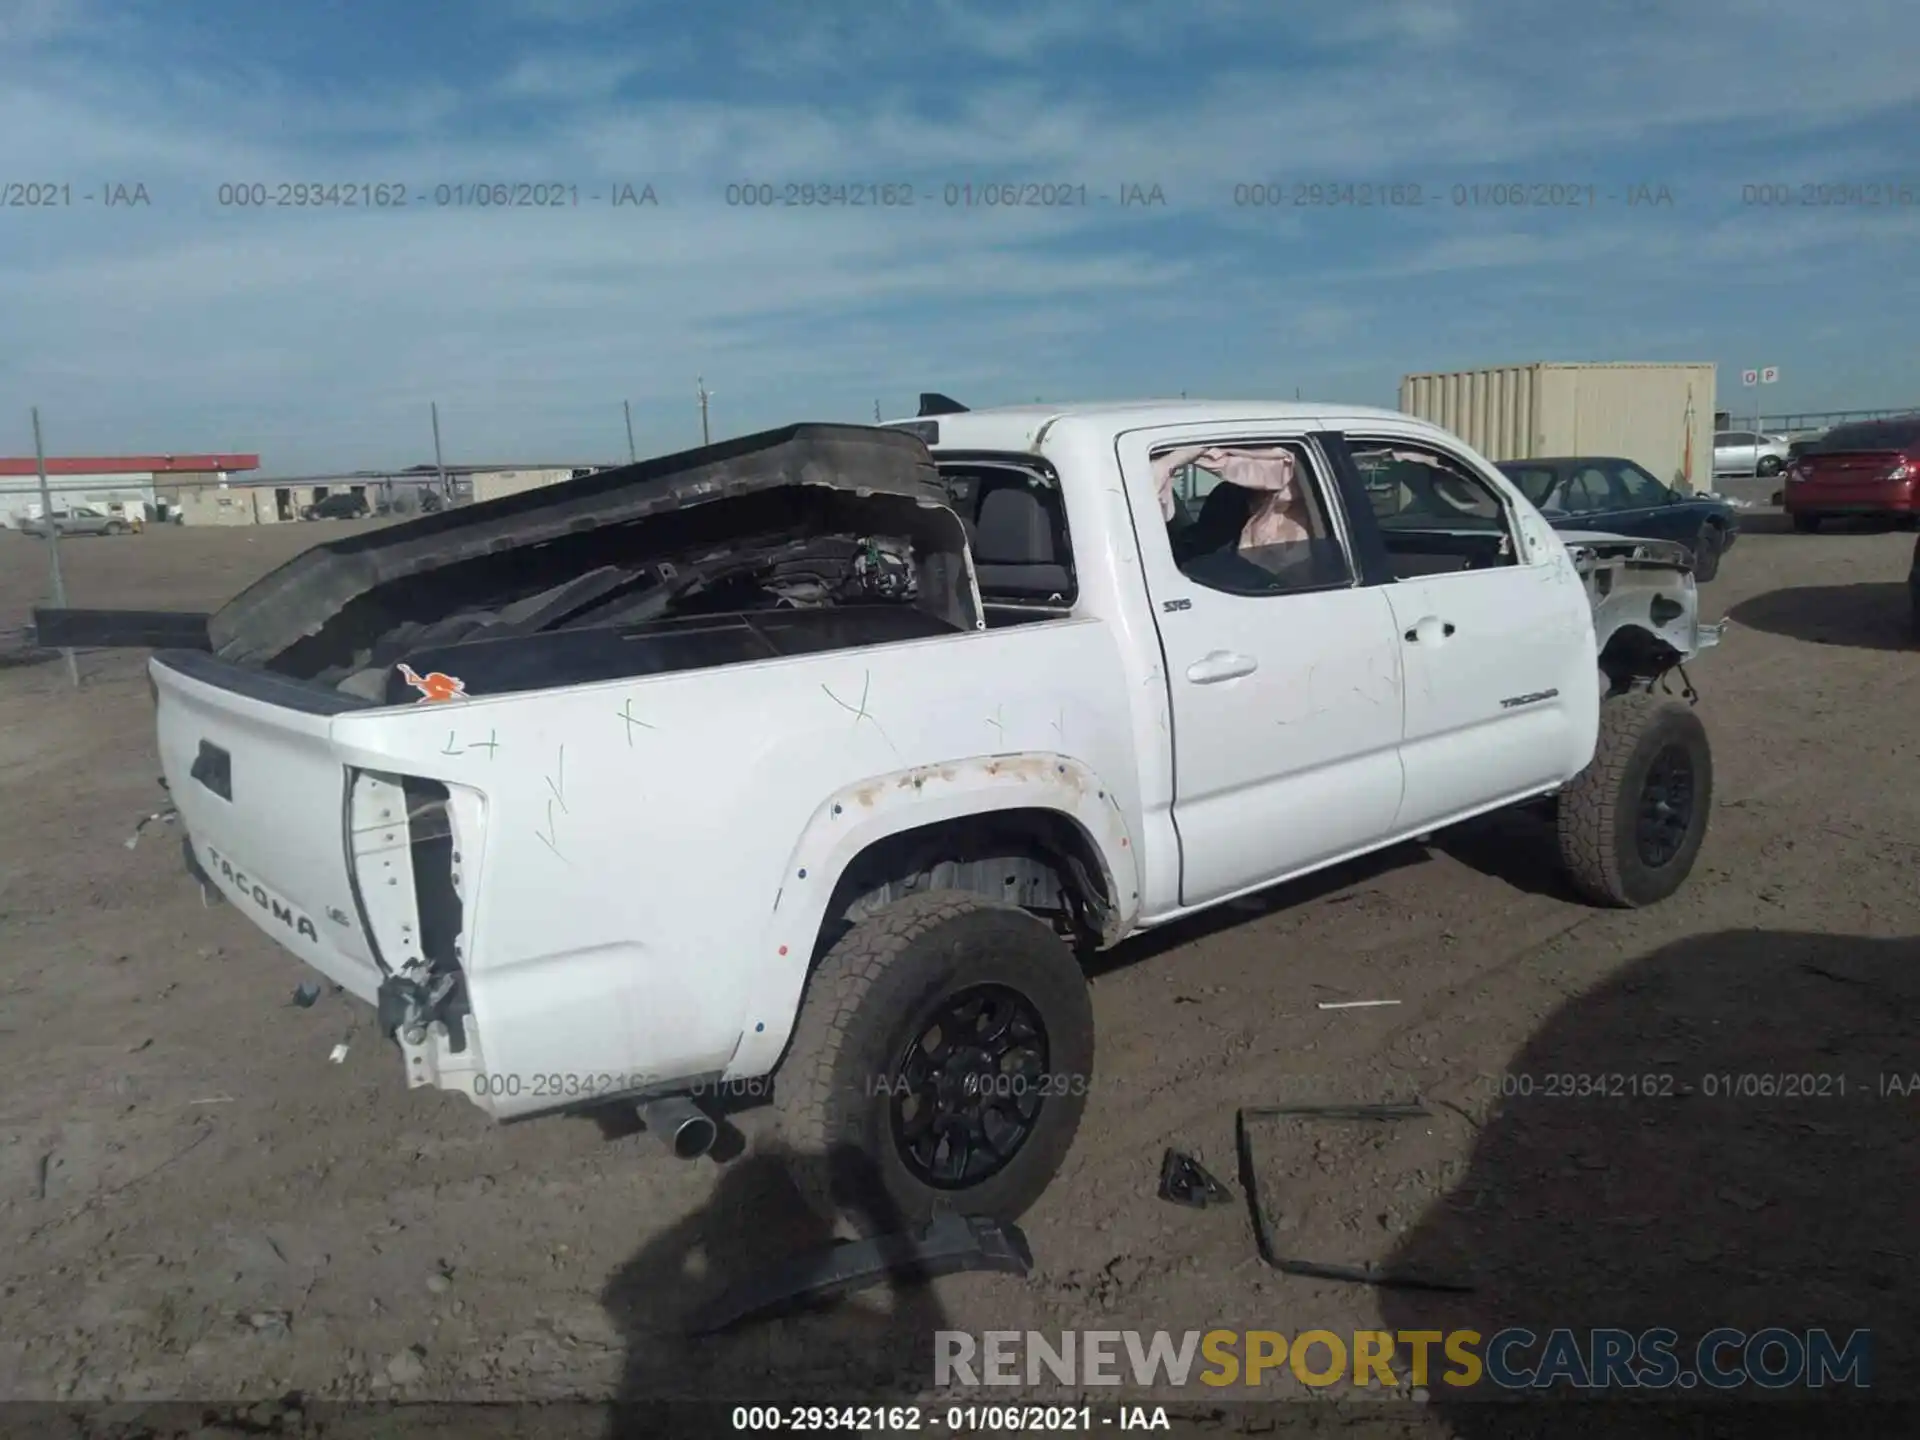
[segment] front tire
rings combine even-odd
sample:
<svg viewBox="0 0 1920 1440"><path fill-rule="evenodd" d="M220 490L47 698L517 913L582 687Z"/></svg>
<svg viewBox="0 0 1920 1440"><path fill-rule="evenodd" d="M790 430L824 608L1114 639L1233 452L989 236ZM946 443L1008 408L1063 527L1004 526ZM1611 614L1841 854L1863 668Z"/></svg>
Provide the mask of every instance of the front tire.
<svg viewBox="0 0 1920 1440"><path fill-rule="evenodd" d="M1642 692L1630 692L1603 700L1595 755L1586 769L1560 793L1556 824L1560 859L1573 886L1589 903L1610 908L1638 908L1662 901L1677 891L1689 876L1705 837L1712 802L1712 760L1706 732L1696 713L1681 701Z"/></svg>
<svg viewBox="0 0 1920 1440"><path fill-rule="evenodd" d="M917 1227L941 1210L1011 1222L1031 1206L1057 1173L1078 1129L1092 1075L1094 1027L1086 979L1075 954L1048 926L1023 910L962 892L928 891L909 897L856 924L828 953L810 978L790 1048L774 1082L783 1140L795 1157L797 1186L813 1209L872 1234Z"/></svg>

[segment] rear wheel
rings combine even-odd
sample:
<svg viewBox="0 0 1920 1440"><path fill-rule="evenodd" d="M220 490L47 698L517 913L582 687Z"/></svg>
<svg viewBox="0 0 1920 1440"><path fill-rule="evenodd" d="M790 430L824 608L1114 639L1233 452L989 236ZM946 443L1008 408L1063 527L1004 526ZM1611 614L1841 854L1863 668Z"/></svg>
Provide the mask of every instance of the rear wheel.
<svg viewBox="0 0 1920 1440"><path fill-rule="evenodd" d="M1711 582L1716 576L1724 546L1724 536L1719 526L1710 523L1704 526L1695 549L1695 578L1697 583Z"/></svg>
<svg viewBox="0 0 1920 1440"><path fill-rule="evenodd" d="M791 1047L774 1083L784 1143L795 1154L798 1186L813 1208L871 1234L918 1226L942 1210L1009 1221L1024 1213L1055 1176L1078 1129L1091 1076L1095 1032L1086 981L1076 956L1049 927L1023 910L957 891L931 891L909 897L857 924L834 946L810 978Z"/></svg>
<svg viewBox="0 0 1920 1440"><path fill-rule="evenodd" d="M1758 475L1763 478L1769 478L1779 473L1783 467L1780 457L1768 455L1761 458L1758 463L1757 470Z"/></svg>
<svg viewBox="0 0 1920 1440"><path fill-rule="evenodd" d="M1793 527L1797 532L1808 533L1815 531L1820 527L1821 517L1817 515L1802 513L1794 513L1791 517Z"/></svg>
<svg viewBox="0 0 1920 1440"><path fill-rule="evenodd" d="M1591 904L1633 909L1659 902L1678 890L1690 873L1707 830L1713 787L1711 754L1704 726L1691 708L1678 700L1642 692L1630 692L1605 699L1601 705L1600 732L1592 762L1559 796L1556 823L1560 861L1573 885Z"/></svg>
<svg viewBox="0 0 1920 1440"><path fill-rule="evenodd" d="M108 523L104 528L104 533L108 535L122 535L127 533L127 526L120 522L114 521Z"/></svg>

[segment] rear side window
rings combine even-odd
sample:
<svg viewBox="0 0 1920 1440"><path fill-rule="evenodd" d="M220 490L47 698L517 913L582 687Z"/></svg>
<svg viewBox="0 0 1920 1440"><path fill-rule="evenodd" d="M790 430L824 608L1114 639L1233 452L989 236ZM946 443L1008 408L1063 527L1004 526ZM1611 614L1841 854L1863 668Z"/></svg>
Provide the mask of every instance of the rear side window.
<svg viewBox="0 0 1920 1440"><path fill-rule="evenodd" d="M1502 465L1502 470L1532 505L1539 506L1544 504L1553 490L1558 473L1550 468Z"/></svg>
<svg viewBox="0 0 1920 1440"><path fill-rule="evenodd" d="M1841 426L1816 439L1806 442L1806 453L1813 455L1832 453L1875 451L1908 451L1920 446L1920 419L1914 419Z"/></svg>

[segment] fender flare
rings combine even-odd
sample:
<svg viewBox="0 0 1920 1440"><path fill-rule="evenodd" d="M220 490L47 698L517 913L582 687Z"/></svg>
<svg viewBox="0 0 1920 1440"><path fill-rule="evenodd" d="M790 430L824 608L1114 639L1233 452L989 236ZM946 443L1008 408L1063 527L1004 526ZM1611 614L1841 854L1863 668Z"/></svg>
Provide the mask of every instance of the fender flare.
<svg viewBox="0 0 1920 1440"><path fill-rule="evenodd" d="M1130 930L1139 910L1140 877L1134 838L1118 799L1088 764L1069 756L1046 751L981 757L890 772L844 786L822 800L795 843L763 929L757 956L749 963L749 1006L742 1018L741 1038L725 1074L728 1079L759 1077L771 1071L785 1048L797 1015L815 944L839 881L853 861L870 846L893 835L932 824L1013 809L1048 809L1074 822L1089 837L1104 874L1097 877L1114 903L1102 942L1109 943Z"/></svg>

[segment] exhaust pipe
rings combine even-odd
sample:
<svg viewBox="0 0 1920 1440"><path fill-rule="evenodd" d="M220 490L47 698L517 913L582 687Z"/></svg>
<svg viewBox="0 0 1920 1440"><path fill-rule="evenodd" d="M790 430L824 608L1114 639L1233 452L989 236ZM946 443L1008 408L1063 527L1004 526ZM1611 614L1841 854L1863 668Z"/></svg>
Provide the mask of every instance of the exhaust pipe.
<svg viewBox="0 0 1920 1440"><path fill-rule="evenodd" d="M646 1129L668 1147L677 1158L691 1160L706 1154L717 1140L717 1127L713 1119L689 1099L673 1095L643 1103L636 1107Z"/></svg>

